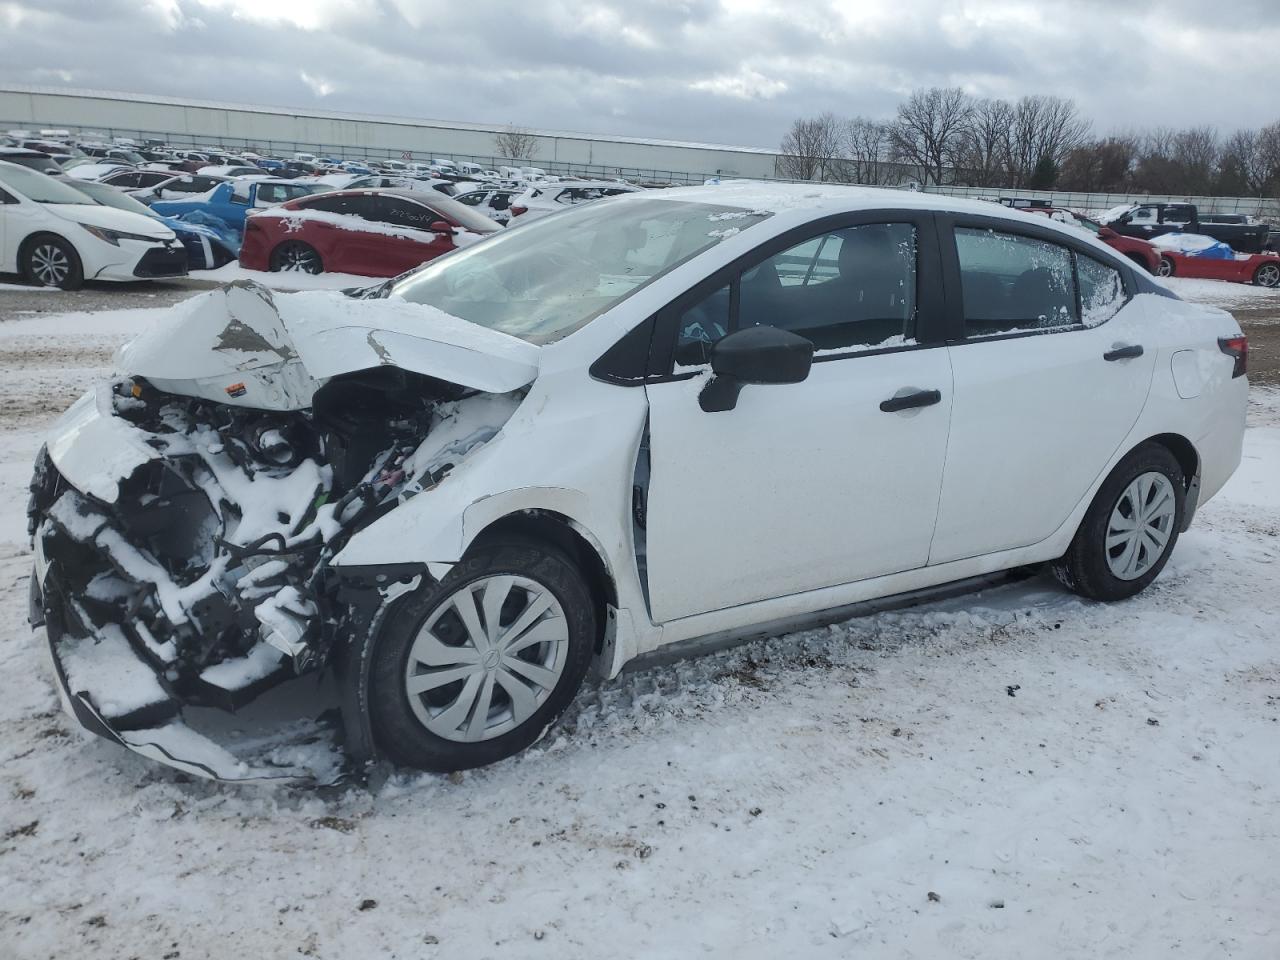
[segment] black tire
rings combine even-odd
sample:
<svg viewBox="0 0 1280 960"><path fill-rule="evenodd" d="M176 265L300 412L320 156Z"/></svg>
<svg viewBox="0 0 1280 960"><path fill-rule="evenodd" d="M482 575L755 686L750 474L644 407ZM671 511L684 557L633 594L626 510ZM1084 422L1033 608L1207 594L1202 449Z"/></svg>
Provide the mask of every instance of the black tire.
<svg viewBox="0 0 1280 960"><path fill-rule="evenodd" d="M1186 486L1184 475L1179 463L1166 446L1149 441L1136 448L1119 463L1098 491L1066 553L1053 564L1053 572L1068 589L1090 599L1101 601L1122 600L1141 592L1159 575L1176 545L1185 510ZM1112 514L1130 484L1141 475L1153 472L1163 474L1172 484L1175 505L1171 528L1161 554L1141 575L1133 579L1124 579L1115 575L1109 563L1106 542Z"/></svg>
<svg viewBox="0 0 1280 960"><path fill-rule="evenodd" d="M1274 263L1267 263L1258 267L1253 277L1253 284L1273 289L1280 285L1280 260Z"/></svg>
<svg viewBox="0 0 1280 960"><path fill-rule="evenodd" d="M301 241L286 241L278 245L272 252L269 261L270 272L297 271L312 274L322 273L324 269L323 262L317 250L308 244Z"/></svg>
<svg viewBox="0 0 1280 960"><path fill-rule="evenodd" d="M371 655L369 701L374 737L381 751L396 764L438 773L484 766L509 757L532 745L565 710L581 686L595 649L598 628L595 601L584 578L569 556L554 546L522 538L506 537L477 543L441 582L429 584L399 599L383 621ZM430 731L417 716L404 682L414 641L431 616L447 604L459 589L488 577L510 575L531 580L551 592L563 611L569 636L563 669L549 696L526 720L499 736L472 742L453 741Z"/></svg>
<svg viewBox="0 0 1280 960"><path fill-rule="evenodd" d="M1160 260L1160 264L1157 272L1157 276L1166 277L1174 276L1176 271L1173 259L1163 255Z"/></svg>
<svg viewBox="0 0 1280 960"><path fill-rule="evenodd" d="M39 234L27 240L23 247L21 267L26 278L31 282L44 286L51 286L70 291L80 289L84 283L83 266L73 245L63 238L53 234Z"/></svg>

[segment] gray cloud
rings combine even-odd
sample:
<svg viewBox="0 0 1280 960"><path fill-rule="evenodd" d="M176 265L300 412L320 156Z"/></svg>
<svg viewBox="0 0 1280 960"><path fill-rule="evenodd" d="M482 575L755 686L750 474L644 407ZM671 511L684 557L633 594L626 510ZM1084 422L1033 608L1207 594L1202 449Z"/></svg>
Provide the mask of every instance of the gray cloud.
<svg viewBox="0 0 1280 960"><path fill-rule="evenodd" d="M887 117L906 90L919 85L958 84L976 94L1015 97L1028 92L1074 97L1099 130L1212 123L1224 130L1280 119L1280 110L1263 95L1280 39L1270 0L1234 0L1230 18L1202 0L1116 3L1112 0L1081 0L1051 5L1035 0L896 0L718 3L707 0L622 0L452 3L379 0L357 5L336 0L152 0L0 0L0 81L111 89L194 98L580 130L774 147L792 117L824 111Z"/></svg>

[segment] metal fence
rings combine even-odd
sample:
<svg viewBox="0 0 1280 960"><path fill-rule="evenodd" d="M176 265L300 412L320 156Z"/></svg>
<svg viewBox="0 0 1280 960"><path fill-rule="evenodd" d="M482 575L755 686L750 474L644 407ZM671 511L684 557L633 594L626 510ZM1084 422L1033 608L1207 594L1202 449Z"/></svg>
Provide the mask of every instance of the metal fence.
<svg viewBox="0 0 1280 960"><path fill-rule="evenodd" d="M535 165L555 175L600 179L621 177L634 182L661 184L699 184L708 179L725 175L720 171L681 171L639 167L610 166L438 152L428 154L393 148L354 147L349 145L240 138L84 125L58 125L77 137L110 140L119 136L141 142L149 139L158 140L178 149L217 149L231 153L250 151L265 155L288 157L300 152L345 159L370 161L403 160L428 161L433 158L476 163L486 168ZM1217 197L1123 193L1091 193L1013 188L931 185L922 188L925 192L998 201L1002 198L1022 198L1046 201L1053 205L1083 212L1100 211L1125 203L1168 202L1194 203L1205 213L1244 214L1280 223L1280 198ZM15 121L0 121L0 130L23 126ZM762 179L778 182L810 182L775 176ZM893 186L886 189L912 189L907 186ZM28 127L34 137L39 131Z"/></svg>
<svg viewBox="0 0 1280 960"><path fill-rule="evenodd" d="M1088 193L1052 190L1028 190L1017 188L931 186L923 188L929 192L947 195L982 199L1019 198L1046 201L1053 206L1082 211L1102 211L1126 203L1151 203L1166 202L1195 204L1200 211L1227 214L1243 214L1270 220L1280 220L1280 199L1115 193Z"/></svg>

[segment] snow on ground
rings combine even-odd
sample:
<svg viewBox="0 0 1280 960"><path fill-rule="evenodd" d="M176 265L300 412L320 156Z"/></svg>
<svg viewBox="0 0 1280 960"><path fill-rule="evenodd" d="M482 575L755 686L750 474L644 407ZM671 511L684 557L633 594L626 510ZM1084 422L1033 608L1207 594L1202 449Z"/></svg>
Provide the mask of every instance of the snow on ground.
<svg viewBox="0 0 1280 960"><path fill-rule="evenodd" d="M382 279L341 273L325 273L313 275L299 272L266 272L250 270L240 266L238 262L231 262L215 270L192 270L189 275L191 279L227 283L235 280L250 279L274 290L285 291L312 290L335 290L353 287L363 287L382 282Z"/></svg>
<svg viewBox="0 0 1280 960"><path fill-rule="evenodd" d="M1153 278L1155 282L1170 289L1183 299L1226 307L1245 306L1252 304L1263 305L1276 300L1277 290L1252 285L1215 280L1171 277Z"/></svg>
<svg viewBox="0 0 1280 960"><path fill-rule="evenodd" d="M969 957L1274 958L1280 950L1280 595L1280 393L1256 394L1241 472L1197 518L1162 577L1142 596L1115 606L1082 603L1042 576L911 611L884 614L636 673L587 690L537 750L490 768L452 777L397 773L374 792L327 793L198 783L77 731L59 708L44 650L24 624L29 554L22 532L22 489L40 431L82 386L105 371L114 343L153 318L141 310L0 323L0 423L0 957L450 957Z"/></svg>

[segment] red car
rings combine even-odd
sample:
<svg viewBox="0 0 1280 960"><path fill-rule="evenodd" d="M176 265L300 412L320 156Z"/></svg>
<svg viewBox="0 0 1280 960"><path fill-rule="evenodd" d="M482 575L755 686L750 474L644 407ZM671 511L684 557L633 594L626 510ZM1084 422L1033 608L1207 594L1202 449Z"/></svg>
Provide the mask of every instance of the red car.
<svg viewBox="0 0 1280 960"><path fill-rule="evenodd" d="M1052 219L1078 227L1092 233L1101 241L1124 255L1153 274L1158 273L1161 265L1161 253L1150 243L1141 239L1124 236L1113 230L1075 212L1059 208L1046 207L1044 208L1027 208L1023 212L1046 215Z"/></svg>
<svg viewBox="0 0 1280 960"><path fill-rule="evenodd" d="M331 192L302 197L274 207L253 212L247 218L239 262L247 269L270 271L292 270L314 273L326 271L390 278L475 240L503 229L487 217L437 192L389 189Z"/></svg>
<svg viewBox="0 0 1280 960"><path fill-rule="evenodd" d="M1194 256L1174 250L1165 249L1160 251L1159 275L1250 283L1269 288L1280 287L1280 254L1270 251L1257 254L1237 253L1232 259L1222 259Z"/></svg>

